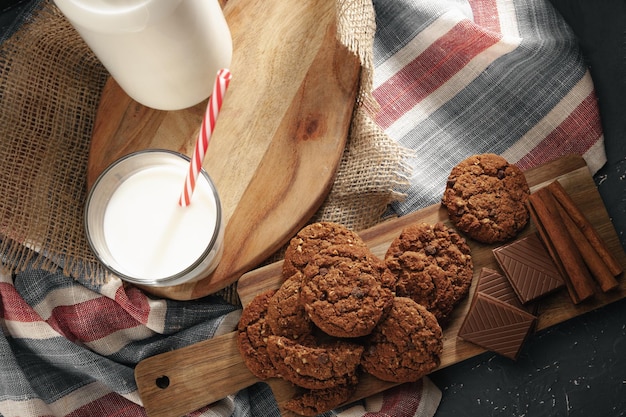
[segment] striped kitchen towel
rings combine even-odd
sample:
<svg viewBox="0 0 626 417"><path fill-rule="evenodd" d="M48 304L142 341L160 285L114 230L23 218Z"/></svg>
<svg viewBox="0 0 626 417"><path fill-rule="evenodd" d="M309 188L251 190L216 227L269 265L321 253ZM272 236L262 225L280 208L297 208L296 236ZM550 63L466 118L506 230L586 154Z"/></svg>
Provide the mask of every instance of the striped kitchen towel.
<svg viewBox="0 0 626 417"><path fill-rule="evenodd" d="M500 154L525 170L569 153L582 154L593 174L605 163L604 143L594 86L573 32L547 0L392 0L374 0L378 29L374 45L374 95L380 107L375 120L388 135L415 153L410 163L414 171L406 200L392 206L399 216L440 201L448 173L455 164L471 154L489 152Z"/></svg>
<svg viewBox="0 0 626 417"><path fill-rule="evenodd" d="M65 275L32 268L14 275L6 269L0 269L0 399L0 417L66 416L71 417L140 417L146 415L134 378L134 368L142 359L186 346L235 330L241 310L218 297L211 296L191 301L175 301L151 298L136 288L115 280L97 288L90 288ZM327 416L359 417L363 416L432 417L439 404L441 392L429 379L425 378L415 383L401 385L378 395L325 414ZM280 411L267 384L259 383L191 413L192 417L280 417Z"/></svg>
<svg viewBox="0 0 626 417"><path fill-rule="evenodd" d="M605 162L602 132L593 85L573 34L547 0L376 0L377 28L374 49L375 64L374 95L380 106L375 120L389 136L415 152L410 162L414 170L406 200L393 206L400 215L434 203L440 199L449 169L464 157L478 152L496 152L525 169L571 152L583 155L593 173ZM214 296L186 302L156 299L117 280L96 287L58 273L30 268L16 274L0 271L0 414L4 416L145 416L133 375L135 365L144 358L210 338L234 328L241 310ZM426 379L414 384L406 384L327 415L426 417L434 414L442 394ZM279 416L277 406L266 384L257 384L191 414L195 416Z"/></svg>

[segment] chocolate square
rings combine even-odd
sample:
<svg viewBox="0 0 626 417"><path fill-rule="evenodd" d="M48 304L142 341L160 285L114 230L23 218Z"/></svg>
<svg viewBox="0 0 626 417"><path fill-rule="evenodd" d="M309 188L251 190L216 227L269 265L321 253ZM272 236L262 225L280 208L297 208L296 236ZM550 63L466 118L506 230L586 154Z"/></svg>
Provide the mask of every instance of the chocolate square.
<svg viewBox="0 0 626 417"><path fill-rule="evenodd" d="M511 284L507 278L499 272L489 268L483 267L479 274L476 291L492 296L519 308L524 308L516 294Z"/></svg>
<svg viewBox="0 0 626 417"><path fill-rule="evenodd" d="M512 286L521 303L526 304L564 287L564 281L552 259L537 234L534 233L506 245L493 249L493 253L502 270Z"/></svg>
<svg viewBox="0 0 626 417"><path fill-rule="evenodd" d="M458 335L467 341L474 343L484 348L514 360L518 357L521 347L534 328L536 321L536 317L526 311L487 294L476 292L469 310L459 330Z"/></svg>
<svg viewBox="0 0 626 417"><path fill-rule="evenodd" d="M490 269L492 268L483 267L479 274L476 291L484 293L492 296L508 303L516 307L524 310L536 316L538 309L538 302L530 302L525 305L521 304L521 303L510 282L503 274L496 270Z"/></svg>

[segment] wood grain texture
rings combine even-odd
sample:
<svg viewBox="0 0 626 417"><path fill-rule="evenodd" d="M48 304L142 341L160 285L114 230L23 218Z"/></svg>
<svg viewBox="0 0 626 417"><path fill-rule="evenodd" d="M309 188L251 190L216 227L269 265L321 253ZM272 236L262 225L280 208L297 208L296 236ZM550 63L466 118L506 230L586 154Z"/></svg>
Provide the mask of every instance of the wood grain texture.
<svg viewBox="0 0 626 417"><path fill-rule="evenodd" d="M223 9L233 37L232 79L203 165L214 181L220 195L226 228L223 260L213 274L197 282L162 288L143 288L150 293L168 298L186 300L205 296L229 285L275 252L315 213L330 190L345 146L359 84L360 66L358 59L336 40L335 3L319 0L293 3L288 8L276 1L252 0L230 0ZM111 78L105 86L99 106L92 137L88 168L88 186L92 185L99 174L116 159L131 152L148 148L164 148L191 155L206 107L207 101L187 109L167 112L146 108L128 97Z"/></svg>
<svg viewBox="0 0 626 417"><path fill-rule="evenodd" d="M246 386L253 384L259 380L248 372L239 357L233 332L192 346L152 357L140 362L136 369L135 374L140 394L149 416L153 417L182 414L222 398L225 393L233 393ZM622 266L626 266L626 257L596 187L582 158L570 155L525 173L532 190L538 190L557 178L605 241L613 254ZM444 347L440 368L446 367L484 352L482 348L457 337L459 328L469 308L469 301L475 289L476 278L482 267L497 268L497 263L491 251L497 245L486 245L468 240L474 262L474 283L470 290L470 296L453 310L450 323L444 330ZM609 293L598 291L592 299L577 305L572 304L566 291L561 291L544 298L539 306L537 330L541 330L617 300L626 297L626 279L619 277L619 288ZM392 240L408 225L417 222L433 223L441 220L449 224L446 212L440 205L434 205L405 216L387 221L359 233L376 255L383 256ZM239 281L238 290L244 306L259 293L271 288L278 288L283 280L281 274L282 262L277 262L244 274ZM361 381L352 400L363 398L386 389L395 385L366 375ZM295 392L291 385L278 379L270 379L269 383L280 407ZM166 374L172 383L165 389L158 388L155 383L156 379ZM534 226L530 225L523 231L521 237L534 232ZM282 410L285 416L292 416L289 412Z"/></svg>

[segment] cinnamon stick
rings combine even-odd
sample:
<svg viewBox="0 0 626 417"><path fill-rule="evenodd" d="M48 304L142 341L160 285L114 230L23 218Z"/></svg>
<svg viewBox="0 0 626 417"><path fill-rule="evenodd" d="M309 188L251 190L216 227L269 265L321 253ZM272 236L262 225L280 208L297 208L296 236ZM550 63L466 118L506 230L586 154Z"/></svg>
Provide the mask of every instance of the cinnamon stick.
<svg viewBox="0 0 626 417"><path fill-rule="evenodd" d="M607 266L609 270L614 276L618 276L624 271L621 265L610 252L605 242L593 226L578 207L557 179L550 184L547 187L554 196L558 202L570 216L594 249L602 259Z"/></svg>
<svg viewBox="0 0 626 417"><path fill-rule="evenodd" d="M572 285L571 281L567 277L567 273L560 258L559 257L557 252L530 201L531 200L527 200L526 205L529 211L531 219L535 225L540 237L544 244L557 269L563 278L570 298L575 305L581 302L581 301Z"/></svg>
<svg viewBox="0 0 626 417"><path fill-rule="evenodd" d="M556 254L566 272L565 277L566 284L569 280L568 290L573 302L577 304L593 296L595 291L593 285L591 276L584 262L578 249L567 231L563 221L560 216L557 207L557 201L550 191L545 187L529 195L529 200L542 228L544 229L550 243L554 248Z"/></svg>
<svg viewBox="0 0 626 417"><path fill-rule="evenodd" d="M557 208L569 234L580 252L585 263L589 269L593 278L594 278L604 293L619 287L619 283L611 272L606 264L589 242L570 215L560 204L557 204Z"/></svg>

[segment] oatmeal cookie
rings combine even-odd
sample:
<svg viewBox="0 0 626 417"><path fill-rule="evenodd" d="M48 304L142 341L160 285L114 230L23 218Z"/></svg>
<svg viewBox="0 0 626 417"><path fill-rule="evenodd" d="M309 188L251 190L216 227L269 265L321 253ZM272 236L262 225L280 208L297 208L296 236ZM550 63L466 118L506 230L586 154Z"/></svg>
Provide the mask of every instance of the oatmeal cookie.
<svg viewBox="0 0 626 417"><path fill-rule="evenodd" d="M326 334L337 337L359 337L369 334L391 305L394 295L390 290L381 284L381 277L385 269L385 263L376 257L365 247L344 244L330 246L317 254L304 270L304 283L301 290L300 300L313 323Z"/></svg>
<svg viewBox="0 0 626 417"><path fill-rule="evenodd" d="M386 266L397 277L396 288L396 295L410 298L426 307L443 325L454 307L468 294L473 276L473 263L469 247L464 239L456 231L439 222L433 225L425 223L418 223L405 227L397 238L392 242L385 255Z"/></svg>
<svg viewBox="0 0 626 417"><path fill-rule="evenodd" d="M358 379L356 374L364 348L360 345L336 339L330 342L317 344L312 338L301 343L285 337L272 335L267 339L267 351L269 356L282 378L300 387L311 389L324 389L344 385L355 385Z"/></svg>
<svg viewBox="0 0 626 417"><path fill-rule="evenodd" d="M304 308L300 301L300 291L303 280L303 276L301 272L297 272L281 284L275 294L269 301L266 319L271 329L273 334L290 338L296 340L311 334L313 329L313 325Z"/></svg>
<svg viewBox="0 0 626 417"><path fill-rule="evenodd" d="M332 388L317 390L305 390L297 394L291 399L284 404L285 409L289 410L297 414L305 416L317 416L317 415L333 409L348 401L354 392L356 387L353 385L340 385Z"/></svg>
<svg viewBox="0 0 626 417"><path fill-rule="evenodd" d="M525 203L530 193L529 187L523 172L516 166L507 162L503 157L495 154L481 154L472 156L458 163L450 172L442 200L452 222L458 229L477 241L489 244L508 240L516 236L527 224L529 216Z"/></svg>
<svg viewBox="0 0 626 417"><path fill-rule="evenodd" d="M256 296L244 309L238 324L238 332L237 345L243 360L245 364L254 375L263 380L274 377L278 375L267 352L267 338L271 335L271 330L266 320L267 309L269 301L275 293L275 290L268 290Z"/></svg>
<svg viewBox="0 0 626 417"><path fill-rule="evenodd" d="M344 244L360 246L366 246L359 235L340 224L331 222L316 222L302 228L290 242L285 252L283 267L283 275L286 279L301 270L310 262L317 253L331 245L340 244Z"/></svg>
<svg viewBox="0 0 626 417"><path fill-rule="evenodd" d="M440 363L440 358L443 348L442 331L434 315L429 312L425 307L406 297L396 297L392 308L387 316L376 328L372 333L363 353L361 364L365 371L382 380L392 382L415 382L436 368Z"/></svg>

